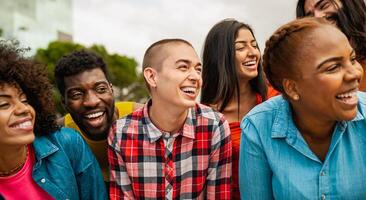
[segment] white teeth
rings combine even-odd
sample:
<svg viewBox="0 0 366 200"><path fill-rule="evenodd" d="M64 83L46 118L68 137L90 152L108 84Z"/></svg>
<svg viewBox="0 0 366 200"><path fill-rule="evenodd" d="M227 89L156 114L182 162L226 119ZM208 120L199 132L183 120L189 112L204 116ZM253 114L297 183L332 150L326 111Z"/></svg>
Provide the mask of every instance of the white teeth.
<svg viewBox="0 0 366 200"><path fill-rule="evenodd" d="M337 95L336 97L339 98L349 98L355 96L356 96L357 92L355 90L354 92L350 92Z"/></svg>
<svg viewBox="0 0 366 200"><path fill-rule="evenodd" d="M95 118L99 117L103 115L103 112L98 112L90 114L89 114L85 116L85 117L89 119L94 118Z"/></svg>
<svg viewBox="0 0 366 200"><path fill-rule="evenodd" d="M252 60L250 61L244 62L245 67L246 66L255 65L256 64L256 60Z"/></svg>
<svg viewBox="0 0 366 200"><path fill-rule="evenodd" d="M189 93L193 93L193 95L196 91L196 88L194 87L183 87L181 88L183 92Z"/></svg>
<svg viewBox="0 0 366 200"><path fill-rule="evenodd" d="M32 122L30 121L26 121L24 122L23 122L14 126L14 128L26 128L30 126L32 126Z"/></svg>

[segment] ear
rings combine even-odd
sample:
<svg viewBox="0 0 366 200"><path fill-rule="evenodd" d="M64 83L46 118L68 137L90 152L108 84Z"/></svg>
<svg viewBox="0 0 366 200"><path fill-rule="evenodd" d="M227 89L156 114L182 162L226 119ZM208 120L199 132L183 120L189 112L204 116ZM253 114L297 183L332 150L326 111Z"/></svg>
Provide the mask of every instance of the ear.
<svg viewBox="0 0 366 200"><path fill-rule="evenodd" d="M287 96L292 100L296 101L300 99L298 87L296 81L290 79L284 78L282 82L282 85Z"/></svg>
<svg viewBox="0 0 366 200"><path fill-rule="evenodd" d="M146 67L143 72L144 77L146 81L149 85L151 88L155 88L157 86L156 82L157 84L157 72L154 68L148 67Z"/></svg>

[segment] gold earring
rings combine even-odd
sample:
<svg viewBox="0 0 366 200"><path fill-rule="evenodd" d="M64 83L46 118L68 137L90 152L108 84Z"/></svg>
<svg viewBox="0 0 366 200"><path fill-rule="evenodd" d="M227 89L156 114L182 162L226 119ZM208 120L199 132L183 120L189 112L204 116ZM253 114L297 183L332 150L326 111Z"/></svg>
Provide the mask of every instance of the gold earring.
<svg viewBox="0 0 366 200"><path fill-rule="evenodd" d="M293 99L297 101L298 99L299 101L299 96L300 95L296 94L293 96Z"/></svg>

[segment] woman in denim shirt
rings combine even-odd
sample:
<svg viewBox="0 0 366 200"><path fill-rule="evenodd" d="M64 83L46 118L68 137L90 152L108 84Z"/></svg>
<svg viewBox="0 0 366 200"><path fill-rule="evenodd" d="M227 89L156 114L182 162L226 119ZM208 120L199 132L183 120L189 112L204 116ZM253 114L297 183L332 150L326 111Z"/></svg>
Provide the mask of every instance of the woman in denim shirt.
<svg viewBox="0 0 366 200"><path fill-rule="evenodd" d="M52 87L47 78L47 72L46 68L31 61L21 55L22 49L3 41L0 45L0 192L7 200L14 199L106 199L106 190L98 164L89 149L80 136L70 129L56 127L55 122L54 105L52 101Z"/></svg>
<svg viewBox="0 0 366 200"><path fill-rule="evenodd" d="M357 62L355 52L350 45L345 35L335 27L327 23L324 19L305 18L288 23L277 30L267 42L263 59L265 72L270 82L276 90L280 91L284 95L273 98L254 108L243 120L241 124L242 132L239 174L241 199L366 199L366 94L358 91L363 72L361 65Z"/></svg>

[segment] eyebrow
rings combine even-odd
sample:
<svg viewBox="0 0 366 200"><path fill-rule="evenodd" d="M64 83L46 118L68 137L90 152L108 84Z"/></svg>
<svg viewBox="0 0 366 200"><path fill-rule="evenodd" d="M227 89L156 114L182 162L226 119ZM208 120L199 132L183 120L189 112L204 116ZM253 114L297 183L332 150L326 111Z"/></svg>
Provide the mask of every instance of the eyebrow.
<svg viewBox="0 0 366 200"><path fill-rule="evenodd" d="M106 84L108 85L109 81L107 80L102 80L95 82L95 84L93 85ZM72 90L80 90L81 89L80 86L76 86L74 87L70 87L66 89L66 92L68 92Z"/></svg>
<svg viewBox="0 0 366 200"><path fill-rule="evenodd" d="M318 65L316 69L318 69L322 67L325 63L329 62L342 60L344 58L341 56L339 57L333 57L325 60ZM350 54L351 57L355 52L353 49Z"/></svg>
<svg viewBox="0 0 366 200"><path fill-rule="evenodd" d="M185 62L183 63L191 64L192 62L190 60L186 59L180 59L175 62L176 64L180 62ZM196 66L201 66L202 65L199 61Z"/></svg>
<svg viewBox="0 0 366 200"><path fill-rule="evenodd" d="M321 4L325 1L327 0L320 0L317 2L316 3L314 7L314 9L319 7L320 5ZM311 12L307 12L306 14L305 12L305 16L310 16L311 14Z"/></svg>
<svg viewBox="0 0 366 200"><path fill-rule="evenodd" d="M248 43L248 41L240 40L234 42L235 44L240 43ZM249 42L250 43L254 42L258 42L254 39L250 41Z"/></svg>

